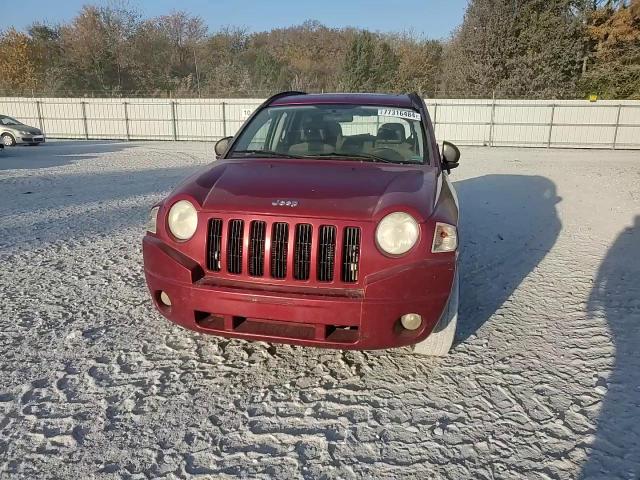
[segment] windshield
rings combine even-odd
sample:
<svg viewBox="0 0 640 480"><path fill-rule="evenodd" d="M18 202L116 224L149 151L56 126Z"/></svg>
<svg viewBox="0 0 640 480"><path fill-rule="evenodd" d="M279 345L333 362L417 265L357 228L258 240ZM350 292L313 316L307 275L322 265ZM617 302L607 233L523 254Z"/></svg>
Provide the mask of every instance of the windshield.
<svg viewBox="0 0 640 480"><path fill-rule="evenodd" d="M20 125L21 123L14 119L10 117L6 116L0 116L0 123L3 125Z"/></svg>
<svg viewBox="0 0 640 480"><path fill-rule="evenodd" d="M410 109L375 106L347 105L303 105L270 107L261 110L239 136L229 154L231 158L258 157L329 158L376 162L421 164L425 162L425 138L420 113Z"/></svg>

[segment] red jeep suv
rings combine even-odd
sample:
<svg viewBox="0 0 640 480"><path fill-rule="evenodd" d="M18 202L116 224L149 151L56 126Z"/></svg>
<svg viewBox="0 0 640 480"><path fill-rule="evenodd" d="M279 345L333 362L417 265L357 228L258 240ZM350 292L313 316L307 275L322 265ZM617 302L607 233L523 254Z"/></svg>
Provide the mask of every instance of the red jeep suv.
<svg viewBox="0 0 640 480"><path fill-rule="evenodd" d="M164 201L154 207L143 243L144 267L148 286L156 308L173 322L199 332L243 339L345 349L377 349L412 345L415 352L433 355L446 355L454 340L458 305L458 201L447 174L458 165L460 153L454 145L444 141L441 155L426 106L417 94L399 95L363 94L309 94L288 91L271 97L254 112L234 137L223 138L216 145L217 160L179 185Z"/></svg>

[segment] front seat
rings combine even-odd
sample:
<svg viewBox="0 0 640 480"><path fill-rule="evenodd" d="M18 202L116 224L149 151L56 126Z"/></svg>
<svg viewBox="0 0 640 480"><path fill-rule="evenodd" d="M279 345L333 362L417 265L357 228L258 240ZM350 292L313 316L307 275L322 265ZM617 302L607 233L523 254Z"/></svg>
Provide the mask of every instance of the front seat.
<svg viewBox="0 0 640 480"><path fill-rule="evenodd" d="M309 155L335 152L335 147L328 143L327 142L327 137L326 126L321 123L323 122L313 121L303 125L301 135L302 142L292 145L289 149L288 153L292 155Z"/></svg>
<svg viewBox="0 0 640 480"><path fill-rule="evenodd" d="M386 148L394 150L405 159L410 159L412 152L406 141L406 136L404 124L399 123L384 123L378 130L375 145L376 149Z"/></svg>

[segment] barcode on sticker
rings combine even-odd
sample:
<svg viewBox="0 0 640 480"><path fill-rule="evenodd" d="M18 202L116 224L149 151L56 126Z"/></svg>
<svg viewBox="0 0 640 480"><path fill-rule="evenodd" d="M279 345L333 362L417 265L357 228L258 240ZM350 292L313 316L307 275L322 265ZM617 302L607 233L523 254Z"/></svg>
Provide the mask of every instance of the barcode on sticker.
<svg viewBox="0 0 640 480"><path fill-rule="evenodd" d="M386 116L404 118L404 119L421 121L421 115L415 111L409 110L400 109L380 108L378 111L378 116Z"/></svg>

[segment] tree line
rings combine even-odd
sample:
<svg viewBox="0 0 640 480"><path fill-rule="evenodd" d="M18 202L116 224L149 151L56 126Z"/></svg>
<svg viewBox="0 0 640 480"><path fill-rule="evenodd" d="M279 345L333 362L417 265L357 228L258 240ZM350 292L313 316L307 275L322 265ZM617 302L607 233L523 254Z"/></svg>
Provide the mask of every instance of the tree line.
<svg viewBox="0 0 640 480"><path fill-rule="evenodd" d="M329 91L414 91L429 97L583 98L590 94L613 99L640 99L640 0L470 0L462 23L447 40L427 39L409 32L395 33L372 32L355 28L330 28L312 20L296 26L255 33L231 26L211 33L202 18L180 11L153 18L144 18L130 7L86 5L72 21L61 25L33 24L24 32L11 28L0 33L0 95L188 96L217 97L244 96L262 97L280 90Z"/></svg>

